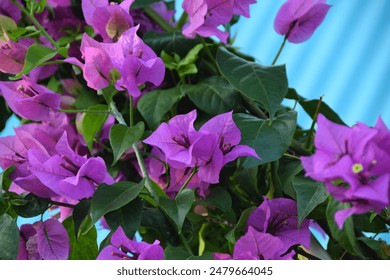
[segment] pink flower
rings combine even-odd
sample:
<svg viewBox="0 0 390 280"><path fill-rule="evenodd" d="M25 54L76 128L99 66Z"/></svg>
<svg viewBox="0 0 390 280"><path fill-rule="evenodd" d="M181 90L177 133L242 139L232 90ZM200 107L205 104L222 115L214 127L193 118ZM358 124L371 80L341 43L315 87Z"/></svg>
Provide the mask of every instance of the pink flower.
<svg viewBox="0 0 390 280"><path fill-rule="evenodd" d="M277 13L274 23L274 27L277 33L287 36L287 40L292 43L300 43L309 39L324 19L329 10L331 5L326 4L326 0L287 0Z"/></svg>

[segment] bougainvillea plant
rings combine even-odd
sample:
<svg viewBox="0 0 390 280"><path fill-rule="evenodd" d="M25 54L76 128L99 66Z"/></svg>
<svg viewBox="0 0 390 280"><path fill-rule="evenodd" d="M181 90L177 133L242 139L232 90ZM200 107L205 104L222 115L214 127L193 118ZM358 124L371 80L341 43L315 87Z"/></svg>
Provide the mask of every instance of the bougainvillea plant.
<svg viewBox="0 0 390 280"><path fill-rule="evenodd" d="M390 247L376 235L390 230L390 132L381 118L373 128L361 123L347 127L336 113L321 100L308 100L289 87L284 65L276 65L279 52L272 65L259 65L250 55L239 52L230 39L230 28L241 16L250 17L250 7L257 4L255 0L183 0L183 14L175 16L175 1L105 0L60 1L56 0L2 0L0 4L0 131L13 113L21 120L13 135L0 137L0 259L110 259L133 260L164 259L271 259L389 259ZM274 30L285 37L283 42L300 43L309 39L332 8L325 0L287 0L275 16ZM313 119L312 128L305 129L297 125L297 111L281 103L285 99L295 100ZM330 239L326 247L320 245L312 231L317 231ZM97 233L101 226L110 232L104 240L98 242ZM35 223L25 223L23 218L33 218Z"/></svg>

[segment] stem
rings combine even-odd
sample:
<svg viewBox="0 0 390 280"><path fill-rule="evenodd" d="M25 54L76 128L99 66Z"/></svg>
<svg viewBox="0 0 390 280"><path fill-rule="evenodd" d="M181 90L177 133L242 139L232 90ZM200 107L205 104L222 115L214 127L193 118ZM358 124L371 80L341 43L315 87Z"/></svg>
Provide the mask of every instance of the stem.
<svg viewBox="0 0 390 280"><path fill-rule="evenodd" d="M129 101L129 107L130 105L129 112L129 123L130 127L133 127L134 123L133 118L133 98L130 94Z"/></svg>
<svg viewBox="0 0 390 280"><path fill-rule="evenodd" d="M183 192L181 191L185 189L195 174L198 170L197 167L194 167L190 175L185 182L178 193L179 193Z"/></svg>
<svg viewBox="0 0 390 280"><path fill-rule="evenodd" d="M80 109L68 109L70 110L64 109L60 109L62 110L58 110L58 112L71 113L88 113L105 114L110 114L110 112L108 111L100 110L96 110Z"/></svg>
<svg viewBox="0 0 390 280"><path fill-rule="evenodd" d="M275 57L272 63L272 65L276 65L275 64L277 61L284 47L287 40L287 35L288 37L289 31L284 38L284 39L278 51L278 52Z"/></svg>
<svg viewBox="0 0 390 280"><path fill-rule="evenodd" d="M187 21L188 17L188 14L187 13L183 11L183 12L176 25L176 29L181 30L184 25Z"/></svg>
<svg viewBox="0 0 390 280"><path fill-rule="evenodd" d="M293 159L300 160L300 158L296 156L286 153L284 153L283 156Z"/></svg>
<svg viewBox="0 0 390 280"><path fill-rule="evenodd" d="M204 47L206 54L209 58L214 66L218 74L221 76L221 72L220 71L217 63L215 59L207 45L203 37L197 35L197 37L200 41Z"/></svg>
<svg viewBox="0 0 390 280"><path fill-rule="evenodd" d="M268 119L267 115L251 100L247 97L243 95L242 95L244 103L245 103L246 107L250 113L254 114L253 115L262 119Z"/></svg>
<svg viewBox="0 0 390 280"><path fill-rule="evenodd" d="M167 32L171 32L175 31L175 28L170 25L163 17L151 8L150 7L146 7L145 6L144 11L153 21L159 25Z"/></svg>
<svg viewBox="0 0 390 280"><path fill-rule="evenodd" d="M194 256L194 252L193 254L192 250L189 245L186 239L182 233L181 234L180 232L179 237L181 241L188 253L192 256Z"/></svg>
<svg viewBox="0 0 390 280"><path fill-rule="evenodd" d="M75 208L75 205L70 204L61 202L54 201L50 200L50 204L54 205L59 206L70 208L73 208L71 209Z"/></svg>
<svg viewBox="0 0 390 280"><path fill-rule="evenodd" d="M50 42L53 46L54 48L58 50L59 48L56 42L55 41L47 32L43 27L37 20L34 16L33 14L28 11L20 4L15 0L11 0L13 4L17 6L33 23L42 33Z"/></svg>
<svg viewBox="0 0 390 280"><path fill-rule="evenodd" d="M323 96L322 95L319 99L314 116L313 115L313 120L311 126L308 136L305 146L307 149L311 150L311 140L314 130L314 129L316 122L317 117L319 113L321 107L322 101Z"/></svg>
<svg viewBox="0 0 390 280"><path fill-rule="evenodd" d="M43 63L40 64L40 66L49 65L57 64L61 64L66 63L65 61L61 60L55 60L53 61L47 61Z"/></svg>
<svg viewBox="0 0 390 280"><path fill-rule="evenodd" d="M311 155L311 152L304 147L300 142L295 139L292 139L292 144L291 142L290 148L295 152L300 155L306 156Z"/></svg>
<svg viewBox="0 0 390 280"><path fill-rule="evenodd" d="M148 175L146 167L141 153L137 145L137 143L136 143L132 145L132 147L136 155L137 161L140 167L141 172L142 176L145 180L145 186L155 201L158 202L158 197L154 191L152 185L152 183ZM123 125L127 125L122 115L118 110L114 102L115 101L111 101L109 105L110 105L111 114L116 118L119 123Z"/></svg>

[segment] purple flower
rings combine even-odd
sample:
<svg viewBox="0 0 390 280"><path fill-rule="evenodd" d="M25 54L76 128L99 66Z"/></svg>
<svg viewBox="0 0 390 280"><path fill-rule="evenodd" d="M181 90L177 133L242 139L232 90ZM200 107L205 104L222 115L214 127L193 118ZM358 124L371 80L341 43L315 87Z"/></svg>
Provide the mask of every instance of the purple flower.
<svg viewBox="0 0 390 280"><path fill-rule="evenodd" d="M219 182L219 175L221 170L225 164L241 156L251 156L258 157L255 151L250 147L243 145L238 145L241 139L241 135L239 130L232 120L232 112L219 115L211 119L201 127L199 131L195 130L193 124L196 118L196 111L194 110L189 113L184 115L178 115L171 119L168 124L164 123L148 138L144 140L145 143L160 148L165 155L167 163L173 168L183 170L188 167L196 167L198 171L197 175L200 181L209 184L214 184ZM204 189L201 193L205 193Z"/></svg>
<svg viewBox="0 0 390 280"><path fill-rule="evenodd" d="M217 144L219 148L223 154L223 165L235 160L237 158L243 156L251 156L260 159L254 149L248 146L244 145L238 145L241 139L241 133L232 118L232 111L227 113L221 114L211 119L202 126L199 131L205 133L205 132L215 134L217 137Z"/></svg>
<svg viewBox="0 0 390 280"><path fill-rule="evenodd" d="M141 95L140 86L146 83L151 83L156 86L162 82L165 74L165 68L164 64L160 58L156 56L152 49L143 42L137 35L138 25L124 32L116 43L99 43L84 33L82 40L80 51L81 50L85 63L84 64L74 57L66 59L65 61L78 66L83 69L83 74L88 86L97 90L107 87L111 82L115 83L115 87L119 90L126 90L132 96L137 98ZM119 74L119 77L113 78Z"/></svg>
<svg viewBox="0 0 390 280"><path fill-rule="evenodd" d="M164 253L163 249L159 244L161 243L157 240L152 244L141 241L132 240L128 239L121 227L118 227L114 233L111 238L111 245L106 246L100 253L97 258L97 260L160 260L164 259Z"/></svg>
<svg viewBox="0 0 390 280"><path fill-rule="evenodd" d="M222 42L226 43L229 35L228 33L218 29L219 25L227 24L232 18L234 14L241 15L249 18L249 5L257 2L254 0L246 0L242 1L232 0L184 0L182 6L187 13L188 14L190 23L184 28L183 33L186 37L193 38L197 34L203 37L217 36Z"/></svg>
<svg viewBox="0 0 390 280"><path fill-rule="evenodd" d="M47 0L47 2L50 6L54 8L59 7L70 7L71 5L71 0Z"/></svg>
<svg viewBox="0 0 390 280"><path fill-rule="evenodd" d="M274 22L274 27L277 33L287 36L287 41L294 43L300 43L309 39L324 19L329 10L331 5L326 4L326 0L287 0L279 10Z"/></svg>
<svg viewBox="0 0 390 280"><path fill-rule="evenodd" d="M40 221L33 224L25 224L20 227L20 242L17 260L64 260L68 259L70 248L69 238L66 230L60 222L54 219L50 219L43 222Z"/></svg>
<svg viewBox="0 0 390 280"><path fill-rule="evenodd" d="M265 199L262 203L249 217L247 223L248 228L252 227L256 230L262 233L268 233L275 237L279 238L282 242L283 246L279 252L279 255L282 255L289 250L291 246L300 244L307 248L310 248L310 241L309 220L304 220L298 228L298 221L297 206L295 201L289 199L279 198L274 199L270 200Z"/></svg>
<svg viewBox="0 0 390 280"><path fill-rule="evenodd" d="M346 218L353 214L358 214L367 212L372 209L379 212L385 208L390 204L390 154L389 150L390 144L390 132L380 118L375 127L371 128L364 124L360 123L351 128L333 123L327 120L323 115L319 115L317 120L318 128L314 142L316 149L316 153L309 157L302 157L301 160L306 172L306 176L325 183L325 187L336 200L343 202L350 203L352 207L348 209L337 212L335 216L336 221L340 228L341 228Z"/></svg>
<svg viewBox="0 0 390 280"><path fill-rule="evenodd" d="M196 131L194 128L193 124L196 118L196 110L194 110L189 113L184 115L178 115L171 119L168 124L163 122L154 133L144 140L144 143L160 148L164 153L169 164L175 168L192 167L194 166L192 152L195 141L196 142L201 138L203 134Z"/></svg>
<svg viewBox="0 0 390 280"><path fill-rule="evenodd" d="M37 84L26 76L23 76L23 80L12 82L0 82L0 93L6 100L11 109L18 115L26 119L37 121L49 120L51 111L57 111L60 107L60 95L55 93L43 86Z"/></svg>
<svg viewBox="0 0 390 280"><path fill-rule="evenodd" d="M104 160L99 157L86 158L79 155L72 150L69 145L66 132L65 131L55 147L57 154L52 156L48 156L35 149L28 150L28 158L31 172L46 186L56 193L66 198L77 200L93 196L96 186L105 183L109 184L113 183L112 177L107 173L107 169Z"/></svg>
<svg viewBox="0 0 390 280"><path fill-rule="evenodd" d="M16 22L18 22L21 18L21 11L12 1L8 0L2 0L4 1L0 1L0 15L2 15L7 16L11 18ZM20 0L17 0L18 3L21 4Z"/></svg>
<svg viewBox="0 0 390 280"><path fill-rule="evenodd" d="M0 40L0 72L11 74L18 74L23 69L25 56L27 51L27 46L24 44L10 40L6 33L4 32L5 41ZM8 1L2 1L3 3Z"/></svg>
<svg viewBox="0 0 390 280"><path fill-rule="evenodd" d="M238 260L285 260L292 259L294 252L291 252L281 256L280 253L283 252L284 246L282 239L276 237L271 234L260 232L249 226L248 230L245 235L240 238L236 243L234 247L233 259Z"/></svg>
<svg viewBox="0 0 390 280"><path fill-rule="evenodd" d="M129 12L130 6L135 0L126 0L119 4L113 2L109 3L108 0L82 0L82 8L85 19L88 24L93 27L94 31L102 36L104 42L109 42L116 41L121 35L124 32L130 28L134 26L133 20Z"/></svg>

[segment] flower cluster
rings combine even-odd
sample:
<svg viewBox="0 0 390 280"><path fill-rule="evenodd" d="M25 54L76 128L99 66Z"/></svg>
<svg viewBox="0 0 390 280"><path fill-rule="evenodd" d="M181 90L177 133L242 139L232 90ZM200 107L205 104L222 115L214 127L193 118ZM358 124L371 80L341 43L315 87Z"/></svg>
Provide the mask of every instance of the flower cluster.
<svg viewBox="0 0 390 280"><path fill-rule="evenodd" d="M222 42L226 43L230 33L221 30L217 27L229 23L234 15L241 15L249 18L250 15L249 10L249 5L256 3L256 0L202 0L184 0L182 6L187 13L189 18L189 24L183 28L183 34L190 38L194 38L196 34L204 37L217 36Z"/></svg>
<svg viewBox="0 0 390 280"><path fill-rule="evenodd" d="M309 220L304 220L298 227L297 207L296 202L290 199L278 198L269 200L264 199L263 203L249 216L247 223L247 232L235 243L233 256L225 254L215 253L215 259L228 259L232 258L236 260L279 260L283 259L285 260L292 259L295 253L291 246L297 245L301 245L308 249L310 248L310 241Z"/></svg>
<svg viewBox="0 0 390 280"><path fill-rule="evenodd" d="M341 125L333 123L325 118L323 115L319 115L317 120L318 128L315 139L315 144L316 150L315 154L309 157L302 157L301 160L306 172L306 175L316 180L324 182L325 186L331 195L337 200L351 204L351 208L338 211L335 215L335 220L341 229L345 220L353 214L358 214L367 212L373 209L378 212L389 206L390 202L390 131L380 118L373 129L362 123L359 123L351 128Z"/></svg>
<svg viewBox="0 0 390 280"><path fill-rule="evenodd" d="M143 142L159 149L164 156L163 160L174 170L172 174L176 174L177 169L184 176L178 182L182 182L184 178L188 178L188 169L197 170L197 183L194 187L198 187L202 186L202 182L208 184L214 184L219 182L219 174L224 165L242 156L250 156L260 158L252 147L244 145L239 145L241 139L241 135L239 130L232 119L232 112L221 114L211 119L201 126L198 131L194 129L194 124L197 114L195 110L183 115L178 115L173 118L167 123L161 124L157 130ZM169 191L177 192L179 190L175 187L171 187ZM205 190L202 188L200 193L204 195ZM177 182L173 181L173 185L178 186ZM149 167L153 170L157 167Z"/></svg>

